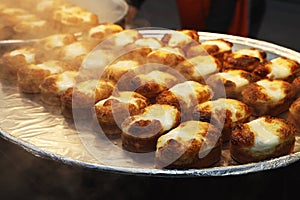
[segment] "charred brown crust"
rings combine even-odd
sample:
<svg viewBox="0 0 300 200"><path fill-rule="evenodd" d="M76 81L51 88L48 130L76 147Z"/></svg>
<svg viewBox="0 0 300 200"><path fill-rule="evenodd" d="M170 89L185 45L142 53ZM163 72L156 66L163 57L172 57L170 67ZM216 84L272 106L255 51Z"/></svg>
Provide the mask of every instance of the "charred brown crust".
<svg viewBox="0 0 300 200"><path fill-rule="evenodd" d="M97 105L97 104L94 106L96 117L100 125L104 127L109 126L115 126L118 131L114 131L120 136L121 132L122 132L120 128L122 124L127 117L141 113L146 106L150 104L149 103L148 99L137 93L136 93L132 95L132 98L140 98L136 100L136 105L129 103L123 103L116 99L112 99L102 100L105 101L102 105Z"/></svg>
<svg viewBox="0 0 300 200"><path fill-rule="evenodd" d="M230 144L230 149L231 157L237 162L242 164L261 161L277 157L289 154L293 151L295 143L295 137L296 131L293 125L292 125L287 121L283 119L266 116L264 120L272 126L272 123L281 123L281 129L277 130L280 134L279 135L280 140L278 144L270 149L262 150L258 153L251 150L254 144L255 137L253 133L247 124L240 124L236 126L231 135Z"/></svg>
<svg viewBox="0 0 300 200"><path fill-rule="evenodd" d="M250 72L257 67L260 62L259 58L253 57L252 57L245 55L238 59L233 58L228 55L230 54L227 54L224 59L224 62L223 69L241 69L246 71L250 71Z"/></svg>
<svg viewBox="0 0 300 200"><path fill-rule="evenodd" d="M198 42L200 37L197 31L196 30L186 29L179 29L181 30L176 30L179 32L184 34L188 36L192 39Z"/></svg>
<svg viewBox="0 0 300 200"><path fill-rule="evenodd" d="M56 85L56 83L58 79L59 78L55 75L51 76L50 76L45 79L44 80L41 84L40 87L41 91L47 91L45 90L52 91L56 91L58 89Z"/></svg>
<svg viewBox="0 0 300 200"><path fill-rule="evenodd" d="M270 64L270 62L263 62L265 63L261 63L253 70L253 74L261 78L262 80L262 78L266 78L267 75L271 72L270 69L265 66L266 64Z"/></svg>
<svg viewBox="0 0 300 200"><path fill-rule="evenodd" d="M180 113L175 107L155 104L145 108L145 110L141 113L128 118L121 124L122 130L121 138L122 140L123 148L129 151L134 152L148 152L155 151L158 138L167 132L171 129L177 126L180 122ZM156 109L159 109L159 113L163 112L167 110L173 109L171 118L172 122L168 128L169 129L165 131L163 123L165 123L163 118L159 121L160 114L157 119L145 118L139 119L139 115L143 116L144 113L148 114L149 112L156 116L155 111L152 106Z"/></svg>
<svg viewBox="0 0 300 200"><path fill-rule="evenodd" d="M180 106L181 104L179 99L171 92L167 90L168 91L164 91L158 95L156 99L156 103L161 104L165 104L170 105L175 107L179 110L180 110Z"/></svg>
<svg viewBox="0 0 300 200"><path fill-rule="evenodd" d="M295 100L292 104L289 109L288 116L288 121L290 121L296 128L298 133L300 133L300 98L299 98Z"/></svg>
<svg viewBox="0 0 300 200"><path fill-rule="evenodd" d="M300 95L300 77L298 77L294 79L292 83L292 85L295 91L296 95L296 97L299 97Z"/></svg>
<svg viewBox="0 0 300 200"><path fill-rule="evenodd" d="M252 110L253 114L256 116L268 115L272 116L276 116L287 110L293 101L295 97L295 91L291 84L287 83L289 82L282 81L283 85L281 89L282 89L285 95L284 99L280 100L280 101L275 103L271 101L270 97L262 91L262 89L257 83L253 83L245 87L241 94L242 94L242 101L246 103Z"/></svg>
<svg viewBox="0 0 300 200"><path fill-rule="evenodd" d="M274 158L290 154L293 150L295 141L294 139L290 139L282 143L275 147L274 153L270 155L267 154L263 155L256 156L248 153L250 152L246 149L241 148L235 145L232 145L231 148L231 157L236 161L241 164L251 163L253 162L257 162Z"/></svg>
<svg viewBox="0 0 300 200"><path fill-rule="evenodd" d="M41 69L32 69L29 67L22 67L24 68L20 68L17 73L18 85L21 91L25 93L39 93L40 91L39 85L40 87L40 85L46 77L50 75L50 71Z"/></svg>
<svg viewBox="0 0 300 200"><path fill-rule="evenodd" d="M241 102L238 101L234 102L238 105L235 108L236 112L234 112L228 108L227 107L227 103L230 104L230 102L225 103L224 108L215 110L214 110L210 107L213 106L213 102L208 101L208 102L201 104L199 104L194 108L193 113L193 119L210 123L221 130L222 134L222 141L224 142L228 142L232 131L235 127L236 126L241 123L248 122L250 118L251 114L251 112L247 105ZM233 119L233 117L235 118L237 119Z"/></svg>
<svg viewBox="0 0 300 200"><path fill-rule="evenodd" d="M147 55L147 59L146 57L148 63L155 63L163 65L169 67L174 67L183 61L184 61L185 58L184 58L183 54L181 55L171 52L169 52L162 50L158 49L154 51L153 51Z"/></svg>
<svg viewBox="0 0 300 200"><path fill-rule="evenodd" d="M231 144L233 145L246 147L250 147L254 145L254 135L252 131L251 131L249 127L243 124L240 124L236 126L232 132L231 137Z"/></svg>
<svg viewBox="0 0 300 200"><path fill-rule="evenodd" d="M195 153L193 156L188 154L192 154L193 148L191 147L192 148L186 150L186 154L191 157L189 158L194 161L193 162L188 164L180 163L180 158L172 163L168 164L161 161L157 159L155 164L157 168L174 169L188 169L193 168L198 169L202 168L209 167L219 162L221 154L221 144L218 144L204 157L200 159L199 158ZM171 154L169 155L172 159L172 157L179 157L181 154L181 152L175 152L177 151L173 149L177 149L180 144L178 142L174 141L172 146L171 144L170 147L163 149L163 154ZM194 146L196 145L191 145Z"/></svg>
<svg viewBox="0 0 300 200"><path fill-rule="evenodd" d="M240 69L251 72L257 67L260 63L266 60L266 52L262 51L259 52L260 56L263 60L263 61L259 60L261 59L256 57L245 55L243 55L238 58L235 58L234 55L235 52L231 53L228 53L224 55L223 70L230 69ZM250 48L251 50L255 50L254 48Z"/></svg>
<svg viewBox="0 0 300 200"><path fill-rule="evenodd" d="M155 161L157 169L158 168L177 169L200 168L207 167L211 166L219 161L220 159L222 143L221 139L209 138L212 137L219 137L219 130L211 125L205 132L198 134L203 134L204 137L208 136L206 140L209 143L204 144L204 141L200 142L195 139L191 139L187 144L181 142L183 141L178 141L174 139L169 139L165 145L157 149L155 156ZM202 145L205 145L205 151L200 153L200 149L203 147ZM209 124L204 122L203 122L198 122L205 126ZM216 144L211 144L210 141L216 141Z"/></svg>
<svg viewBox="0 0 300 200"><path fill-rule="evenodd" d="M106 37L119 32L123 31L123 28L120 26L116 24L108 23L100 23L99 25L94 28L97 28L99 26L104 28L104 31L102 28L101 31L97 31L89 35L90 38L95 39L100 41L106 38Z"/></svg>
<svg viewBox="0 0 300 200"><path fill-rule="evenodd" d="M198 73L197 70L202 71L196 68L198 67L187 59L180 63L176 66L174 68L182 75L188 80L191 80L196 81L200 83L205 84L207 78L212 74L218 73L220 69L221 71L222 66L221 62L217 59L213 57L211 57L211 62L215 62L214 63L216 67L215 71L214 71L210 73L200 75L202 76L196 77L193 75Z"/></svg>
<svg viewBox="0 0 300 200"><path fill-rule="evenodd" d="M150 80L144 81L142 77L138 76L136 76L129 82L130 88L135 89L135 91L150 99L155 99L161 92L165 91L171 87L178 83L178 81L176 77L169 75L171 77L162 79L159 77L157 77Z"/></svg>
<svg viewBox="0 0 300 200"><path fill-rule="evenodd" d="M125 53L120 56L117 60L131 60L136 61L141 64L147 63L145 62L148 60L144 58L146 58L148 54L152 52L152 49L149 47L134 47L127 46L129 47L124 47L128 49L128 52Z"/></svg>
<svg viewBox="0 0 300 200"><path fill-rule="evenodd" d="M179 47L183 49L185 49L192 45L195 45L200 44L199 40L199 36L198 32L194 30L189 30L184 29L180 30L177 30L176 32L168 34L165 34L161 40L164 45L169 46L169 42L174 35L178 34L182 34L191 40L185 41L181 41L179 40L177 44L173 46L173 45L170 46L174 47Z"/></svg>
<svg viewBox="0 0 300 200"><path fill-rule="evenodd" d="M207 52L209 54L217 58L222 62L223 62L225 54L229 54L232 53L232 50L225 51L221 51L221 50L218 45L212 44L205 44L205 42L201 44L201 48L202 46ZM228 47L232 48L233 47L233 43L223 39L214 39L212 40L208 40L206 41L211 41L222 42L228 45Z"/></svg>
<svg viewBox="0 0 300 200"><path fill-rule="evenodd" d="M87 112L90 112L95 103L103 99L107 98L111 95L114 88L112 84L110 82L102 81L98 81L97 85L95 85L94 91L91 87L92 92L88 91L82 91L75 86L75 87L68 88L61 96L61 103L62 111L65 117L69 118L73 118L72 114L72 110L75 108L77 113L80 113L77 111L83 111L87 110ZM83 118L84 117L78 116L79 117ZM86 116L88 115L84 115L82 116Z"/></svg>
<svg viewBox="0 0 300 200"><path fill-rule="evenodd" d="M249 85L245 88L246 89L242 91L243 101L250 105L255 104L259 98L260 101L261 100L266 101L270 99L267 94L266 94L262 92L262 88L255 83Z"/></svg>
<svg viewBox="0 0 300 200"><path fill-rule="evenodd" d="M217 72L217 74L212 75L207 78L206 83L211 87L214 92L214 97L215 99L220 98L232 98L241 100L241 92L246 85L239 87L233 81L220 77ZM248 80L249 84L254 82L258 80L258 78L251 73L240 69L241 73L240 72L239 76ZM229 70L225 70L223 73L229 72Z"/></svg>
<svg viewBox="0 0 300 200"><path fill-rule="evenodd" d="M285 77L280 77L281 80L285 80L286 81L291 82L299 75L300 71L300 65L296 61L289 59L285 57L280 57L276 58L286 62L285 64L288 65L289 68L291 73L289 76ZM253 70L253 74L254 74L262 79L264 78L268 78L267 76L271 73L271 69L270 69L269 65L273 65L271 61L265 61L260 64ZM269 79L273 79L271 76ZM275 67L279 67L281 66L277 66ZM277 79L279 79L278 77Z"/></svg>
<svg viewBox="0 0 300 200"><path fill-rule="evenodd" d="M162 125L160 121L156 120L142 120L134 122L130 127L129 130L125 132L123 131L121 135L122 142L123 148L129 151L134 152L148 152L155 151L157 139L163 134L162 129Z"/></svg>
<svg viewBox="0 0 300 200"><path fill-rule="evenodd" d="M3 55L1 60L2 62L3 67L2 68L2 73L6 74L5 75L4 78L9 79L13 79L13 80L17 79L17 75L18 71L27 65L32 63L27 63L26 59L24 55L20 54L13 56L10 55L9 52Z"/></svg>

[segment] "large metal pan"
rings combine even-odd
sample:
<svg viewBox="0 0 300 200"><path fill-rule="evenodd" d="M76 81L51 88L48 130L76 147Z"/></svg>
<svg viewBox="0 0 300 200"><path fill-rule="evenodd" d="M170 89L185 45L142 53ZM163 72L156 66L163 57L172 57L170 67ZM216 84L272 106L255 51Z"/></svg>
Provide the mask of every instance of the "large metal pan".
<svg viewBox="0 0 300 200"><path fill-rule="evenodd" d="M240 165L231 161L227 150L223 151L221 162L217 165L213 167L201 169L177 170L173 170L157 169L152 165L148 163L136 163L129 157L127 157L118 151L113 151L117 145L104 146L99 143L97 136L92 134L78 133L73 123L66 120L60 113L59 108L46 106L41 103L39 96L33 95L25 95L20 93L16 85L3 80L0 80L0 135L6 139L21 146L35 155L59 161L70 165L74 165L103 171L148 176L185 177L238 175L273 169L287 166L299 160L300 158L300 151L299 134L297 138L295 149L292 154L261 162ZM254 47L266 51L269 59L280 55L300 62L300 54L294 51L278 45L267 42L241 37L228 35L203 32L199 32L201 40L217 38L222 38L234 43L234 49ZM141 30L142 34L150 37L161 37L169 31L165 30Z"/></svg>

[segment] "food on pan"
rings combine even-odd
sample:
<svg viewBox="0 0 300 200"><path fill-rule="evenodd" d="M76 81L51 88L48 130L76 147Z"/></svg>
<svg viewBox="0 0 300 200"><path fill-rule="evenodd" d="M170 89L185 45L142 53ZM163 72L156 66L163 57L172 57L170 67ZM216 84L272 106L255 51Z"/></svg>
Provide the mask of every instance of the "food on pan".
<svg viewBox="0 0 300 200"><path fill-rule="evenodd" d="M121 136L122 140L122 144L125 149L134 152L150 152L156 150L156 144L159 137L165 133L178 125L180 121L180 113L175 107L168 105L153 104L145 108L142 113L128 117L129 118L125 119L121 126L122 131Z"/></svg>
<svg viewBox="0 0 300 200"><path fill-rule="evenodd" d="M133 49L134 50L141 48L143 49L144 48L151 48L149 49L153 50L163 47L163 45L161 41L159 39L155 38L142 38L138 39L132 43L127 45L125 48L129 47L129 50Z"/></svg>
<svg viewBox="0 0 300 200"><path fill-rule="evenodd" d="M100 49L96 48L86 56L85 57L81 64L80 68L80 72L77 78L78 82L96 79L100 79L104 70L104 68L115 63L116 63L115 58L114 52L111 51L107 49ZM108 77L104 77L102 78L107 80L110 78Z"/></svg>
<svg viewBox="0 0 300 200"><path fill-rule="evenodd" d="M64 49L69 45L76 42L77 41L77 37L73 34L55 34L41 38L34 45L35 50L36 48L36 63L40 63L49 60L57 59L61 60L62 58L57 54L62 54L64 53L60 51L65 51L62 49ZM70 70L75 67L70 66ZM74 51L76 51L75 48Z"/></svg>
<svg viewBox="0 0 300 200"><path fill-rule="evenodd" d="M120 25L108 23L103 23L96 26L91 27L87 32L83 34L83 37L85 37L89 40L91 40L98 43L102 41L108 37L110 37L112 34L121 32L123 29Z"/></svg>
<svg viewBox="0 0 300 200"><path fill-rule="evenodd" d="M187 121L182 123L178 126L160 137L159 137L155 154L155 160L157 167L162 168L173 168L177 169L198 168L209 167L216 163L220 160L222 144L220 138L220 131L212 125L206 122L196 121Z"/></svg>
<svg viewBox="0 0 300 200"><path fill-rule="evenodd" d="M49 29L49 23L45 20L41 18L27 10L20 8L16 8L10 5L6 5L1 8L0 9L0 16L1 20L0 20L2 28L0 30L1 35L2 35L1 39L24 39L33 38L39 36L47 35L47 33L46 28L47 24ZM53 31L48 29L48 33L51 34L52 32Z"/></svg>
<svg viewBox="0 0 300 200"><path fill-rule="evenodd" d="M204 84L209 75L219 72L220 69L221 71L221 64L218 59L212 56L208 55L200 55L195 57L186 59L185 60L174 67L176 70L188 80L191 80L203 83Z"/></svg>
<svg viewBox="0 0 300 200"><path fill-rule="evenodd" d="M87 119L92 117L92 109L95 103L101 100L108 98L112 93L114 89L114 85L110 82L102 80L91 80L79 82L74 86L67 89L61 96L61 102L62 114L67 118L73 118L73 114L75 114L81 119Z"/></svg>
<svg viewBox="0 0 300 200"><path fill-rule="evenodd" d="M206 83L211 87L214 92L214 97L215 99L223 97L238 99L241 99L241 93L245 87L251 83L255 82L258 78L251 73L243 70L226 70L221 72L213 74L207 78Z"/></svg>
<svg viewBox="0 0 300 200"><path fill-rule="evenodd" d="M255 74L261 77L261 78L265 78L279 80L285 80L290 82L291 81L296 77L300 75L300 66L296 61L283 57L278 57L269 61L258 66L253 72Z"/></svg>
<svg viewBox="0 0 300 200"><path fill-rule="evenodd" d="M222 150L233 157L230 163L243 163L259 161L291 153L295 142L295 127L299 129L299 109L300 83L298 62L281 56L267 58L267 51L250 47L242 49L230 41L220 38L202 39L198 32L191 30L168 31L164 34L144 35L140 30L125 30L117 24L103 23L92 13L62 0L29 0L37 3L30 7L22 1L16 8L16 0L0 2L0 39L26 39L42 33L36 43L19 47L11 46L1 49L0 69L2 78L19 78L15 82L22 93L37 93L45 106L49 105L56 106L63 116L70 122L76 118L89 122L96 135L106 136L124 150L134 152L149 152L153 150L156 167L177 169L198 168L223 165L219 161ZM288 113L288 124L285 120Z"/></svg>
<svg viewBox="0 0 300 200"><path fill-rule="evenodd" d="M48 30L50 25L48 21L41 19L37 19L35 20L30 20L32 21L25 20L27 21L22 21L16 24L13 28L13 29L15 33L14 38L40 38L46 36L50 34L54 34L56 32L52 30Z"/></svg>
<svg viewBox="0 0 300 200"><path fill-rule="evenodd" d="M105 134L110 138L120 137L121 131L120 127L124 120L129 116L141 113L145 107L149 105L149 102L147 98L138 93L129 91L124 91L122 92L115 92L109 97L105 99L101 100L96 103L94 107L96 115L97 121ZM98 128L97 123L95 128Z"/></svg>
<svg viewBox="0 0 300 200"><path fill-rule="evenodd" d="M161 92L165 91L170 88L179 83L177 78L174 76L168 73L157 70L155 70L145 74L139 74L132 78L130 82L129 82L131 89L141 94L151 100L155 99Z"/></svg>
<svg viewBox="0 0 300 200"><path fill-rule="evenodd" d="M265 61L266 61L266 52L258 50L259 49L250 48L248 49L240 49L224 55L223 68L224 69L239 69L251 72L261 63Z"/></svg>
<svg viewBox="0 0 300 200"><path fill-rule="evenodd" d="M129 86L130 87L128 83L129 83L131 79L135 76L134 70L135 70L140 67L139 63L137 61L129 60L120 60L105 67L104 71L102 74L101 79L110 81L117 85L117 87L121 90L128 90Z"/></svg>
<svg viewBox="0 0 300 200"><path fill-rule="evenodd" d="M89 12L80 7L70 4L65 4L60 6L56 9L53 12L52 18L55 24L54 23L55 28L61 31L62 32L66 32L75 33L83 30L88 29L99 24L99 20L96 14L91 12Z"/></svg>
<svg viewBox="0 0 300 200"><path fill-rule="evenodd" d="M60 6L67 3L67 1L65 0L27 0L23 1L13 0L3 0L6 2L11 6L15 6L17 3L17 6L23 9L30 11L30 12L40 16L43 18L47 18L47 19L51 16L52 16L54 10L58 8Z"/></svg>
<svg viewBox="0 0 300 200"><path fill-rule="evenodd" d="M272 158L281 156L286 155L292 152L295 142L295 137L296 131L294 126L293 126L283 119L270 117L260 117L252 121L238 126L237 126L232 133L230 144L230 152L233 159L240 163L256 162Z"/></svg>
<svg viewBox="0 0 300 200"><path fill-rule="evenodd" d="M242 94L242 101L248 105L252 110L253 115L257 116L266 115L276 116L288 110L295 96L295 91L292 84L285 81L279 80L275 80L263 79L249 85L245 87L241 94Z"/></svg>
<svg viewBox="0 0 300 200"><path fill-rule="evenodd" d="M33 12L41 16L46 19L52 19L54 11L58 9L61 5L62 6L67 3L65 0L37 0L37 2L33 4L31 2L30 4L28 3L25 5L23 6L27 6L29 5L32 7L29 9L33 9ZM28 0L24 1L27 2ZM36 0L32 0L34 1Z"/></svg>
<svg viewBox="0 0 300 200"><path fill-rule="evenodd" d="M300 77L298 77L294 79L292 83L292 85L295 89L296 95L296 97L300 97Z"/></svg>
<svg viewBox="0 0 300 200"><path fill-rule="evenodd" d="M292 123L297 129L298 132L300 132L300 98L297 98L292 104L289 109L288 116L288 121Z"/></svg>
<svg viewBox="0 0 300 200"><path fill-rule="evenodd" d="M1 23L2 21L1 25L6 28L11 30L11 34L6 36L9 38L25 39L37 37L40 37L44 35L51 34L53 30L49 30L49 26L50 26L49 22L34 14L27 10L20 8L15 8L10 6L6 6L6 8L0 9Z"/></svg>
<svg viewBox="0 0 300 200"><path fill-rule="evenodd" d="M197 32L193 30L181 30L169 34L165 34L161 40L165 45L173 48L176 47L184 48L184 49L191 45L199 44L199 36Z"/></svg>
<svg viewBox="0 0 300 200"><path fill-rule="evenodd" d="M100 44L103 46L104 46L109 49L123 50L123 49L126 45L130 44L139 39L143 37L139 31L132 29L126 29L126 30L119 32L121 33L115 34L111 39L110 37L109 40L102 41L104 42Z"/></svg>
<svg viewBox="0 0 300 200"><path fill-rule="evenodd" d="M66 33L77 33L82 32L100 24L98 17L95 13L90 12L80 7L63 0L41 0L34 3L26 1L23 2L12 0L1 3L0 11L1 21L5 27L2 31L0 28L0 36L3 35L4 39L21 39L38 38L53 34Z"/></svg>
<svg viewBox="0 0 300 200"><path fill-rule="evenodd" d="M199 34L196 30L186 29L179 29L181 30L176 30L177 32L182 33L186 36L190 37L192 39L198 43L200 38ZM167 35L166 33L165 35Z"/></svg>
<svg viewBox="0 0 300 200"><path fill-rule="evenodd" d="M230 42L223 39L210 39L212 40L207 40L203 42L202 42L200 46L208 52L208 54L209 54L215 57L221 61L222 64L224 57L225 54L229 54L233 52L232 51L233 43Z"/></svg>
<svg viewBox="0 0 300 200"><path fill-rule="evenodd" d="M40 85L41 99L43 102L49 105L61 105L61 99L60 101L61 96L68 88L73 87L76 83L76 77L79 73L76 71L66 71L58 74L54 74L46 77Z"/></svg>
<svg viewBox="0 0 300 200"><path fill-rule="evenodd" d="M209 101L199 104L194 108L193 113L193 119L207 122L212 124L222 132L222 142L226 142L229 140L232 130L237 124L247 122L249 121L251 114L250 110L246 104L240 101L233 99L218 98L217 100Z"/></svg>
<svg viewBox="0 0 300 200"><path fill-rule="evenodd" d="M2 4L2 5L0 9L1 21L3 26L13 26L23 18L32 19L36 19L36 16L31 14L31 13L21 8L10 7L9 5Z"/></svg>
<svg viewBox="0 0 300 200"><path fill-rule="evenodd" d="M75 35L70 33L66 33L64 34L53 34L43 38L36 44L37 48L47 51L54 50L52 49L63 47L68 45L72 43L77 41L77 39ZM48 51L47 53L49 53Z"/></svg>
<svg viewBox="0 0 300 200"><path fill-rule="evenodd" d="M51 75L56 74L62 73L64 71L68 68L67 66L68 64L64 62L56 60L49 60L39 64L33 64L27 65L19 69L17 75L17 79L18 85L21 91L25 93L37 93L41 92L39 87L45 78Z"/></svg>
<svg viewBox="0 0 300 200"><path fill-rule="evenodd" d="M61 59L61 60L70 62L73 66L74 70L78 69L81 65L84 59L90 52L95 46L96 45L87 41L77 41L72 43L55 49L53 53L54 53L54 58L57 59Z"/></svg>
<svg viewBox="0 0 300 200"><path fill-rule="evenodd" d="M156 99L156 103L161 104L165 104L174 106L179 110L181 111L181 116L184 120L185 119L191 118L191 114L193 109L197 104L202 103L208 101L213 97L213 93L209 86L193 81L186 81L182 83L180 83L175 85L169 89L159 94Z"/></svg>
<svg viewBox="0 0 300 200"><path fill-rule="evenodd" d="M179 64L180 63L184 61L185 57L184 52L181 48L176 47L172 48L167 46L165 47L164 47L154 50L147 55L147 62L150 63L154 63L159 64L164 66L173 68Z"/></svg>
<svg viewBox="0 0 300 200"><path fill-rule="evenodd" d="M94 26L98 24L98 18L96 14L89 12L80 7L71 4L67 4L57 7L53 14L53 19L57 21L58 21L64 25L68 26L71 25L86 24L90 26Z"/></svg>
<svg viewBox="0 0 300 200"><path fill-rule="evenodd" d="M152 51L163 47L163 45L161 41L155 38L140 38L125 46L124 47L122 54L119 59L120 60L131 60L139 62L141 64L145 64L147 63L147 59L145 59L150 52L152 52Z"/></svg>
<svg viewBox="0 0 300 200"><path fill-rule="evenodd" d="M36 16L25 10L20 8L15 8L11 7L8 5L2 4L2 6L0 9L0 18L1 26L0 33L1 39L9 39L13 38L15 34L14 30L14 26L18 23L19 23L25 20L36 20L37 18Z"/></svg>
<svg viewBox="0 0 300 200"><path fill-rule="evenodd" d="M36 49L32 47L20 47L20 48L7 52L2 56L1 61L3 65L2 70L1 68L2 77L9 79L17 79L17 74L19 70L20 69L30 64L32 64L36 63Z"/></svg>

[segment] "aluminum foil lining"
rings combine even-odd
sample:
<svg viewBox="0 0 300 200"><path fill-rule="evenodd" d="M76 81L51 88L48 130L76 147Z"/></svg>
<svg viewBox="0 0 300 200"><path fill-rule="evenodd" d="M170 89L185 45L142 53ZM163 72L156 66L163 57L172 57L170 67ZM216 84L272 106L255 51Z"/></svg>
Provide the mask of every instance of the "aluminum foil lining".
<svg viewBox="0 0 300 200"><path fill-rule="evenodd" d="M67 120L61 115L61 111L59 107L45 105L40 99L39 95L28 95L21 93L16 85L5 80L0 80L0 135L6 139L21 146L28 151L37 156L48 158L71 165L73 165L105 171L138 175L149 176L180 177L211 176L217 176L238 175L273 169L290 165L300 159L300 136L296 135L296 145L292 154L265 161L240 165L232 160L229 153L228 146L223 147L221 159L219 163L212 167L200 169L178 170L156 169L149 155L143 162L137 162L133 156L128 156L122 149L118 140L111 141L103 140L94 134L82 132L78 133L72 121ZM217 38L222 38L234 43L234 50L242 48L247 48L252 47L266 51L269 60L280 55L300 62L300 54L292 50L270 43L241 37L222 34L199 32L201 40ZM167 30L142 30L143 35L151 37L161 37Z"/></svg>

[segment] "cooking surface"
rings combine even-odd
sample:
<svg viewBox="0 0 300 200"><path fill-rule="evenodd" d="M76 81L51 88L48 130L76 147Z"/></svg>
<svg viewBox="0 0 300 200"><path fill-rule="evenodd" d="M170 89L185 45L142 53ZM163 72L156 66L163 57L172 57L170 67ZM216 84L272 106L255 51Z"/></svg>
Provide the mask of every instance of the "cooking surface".
<svg viewBox="0 0 300 200"><path fill-rule="evenodd" d="M101 199L156 199L158 195L162 198L173 196L195 197L197 195L227 199L292 199L293 195L298 195L298 184L300 181L300 163L298 162L286 167L267 171L238 176L205 178L201 177L188 179L168 179L162 178L140 177L128 175L122 175L96 171L74 167L56 161L39 158L27 152L19 146L2 139L0 141L0 189L1 199ZM299 40L294 38L299 32L298 20L300 16L300 4L292 4L281 1L268 0L268 5L264 25L259 34L259 39L267 40L296 50L300 50ZM159 1L159 4L162 8L170 6L169 1ZM156 1L149 0L147 4L155 4Z"/></svg>
<svg viewBox="0 0 300 200"><path fill-rule="evenodd" d="M221 159L215 166L202 169L178 170L163 170L154 168L153 156L153 152L146 154L133 154L122 149L120 142L116 141L112 142L103 137L93 131L88 132L82 128L91 126L88 124L81 124L82 120L74 118L75 123L68 122L61 114L60 107L54 106L46 106L40 99L40 95L27 95L19 92L18 87L5 81L1 80L0 87L0 107L2 111L0 118L0 124L2 135L8 139L17 143L35 154L70 164L88 168L94 168L105 171L115 171L124 173L157 176L165 176L169 177L178 176L214 176L237 175L282 167L290 164L300 159L300 145L298 135L293 154L270 160L256 163L251 163L244 165L240 165L234 162L231 158L227 147L223 148ZM240 49L253 47L267 52L267 58L271 59L280 55L295 60L300 60L300 54L294 51L266 42L228 35L200 32L199 33L201 39L206 40L216 38L223 38L233 43L233 51ZM146 37L153 37L160 38L169 31L164 30L142 30L141 33Z"/></svg>

